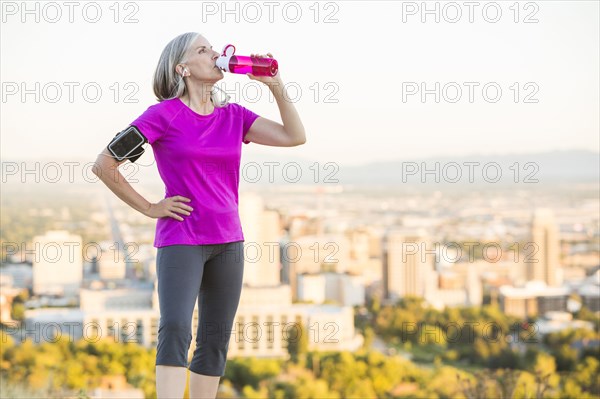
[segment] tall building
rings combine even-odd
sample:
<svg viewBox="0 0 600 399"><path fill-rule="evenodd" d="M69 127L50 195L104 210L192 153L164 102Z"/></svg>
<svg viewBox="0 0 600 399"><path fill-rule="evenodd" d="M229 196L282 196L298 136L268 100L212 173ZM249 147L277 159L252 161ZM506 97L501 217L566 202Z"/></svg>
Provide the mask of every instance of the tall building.
<svg viewBox="0 0 600 399"><path fill-rule="evenodd" d="M435 276L434 269L435 254L433 252L433 245L423 229L415 230L393 230L388 233L385 239L384 250L385 263L384 278L385 292L388 299L401 298L407 296L415 296L424 297L428 285Z"/></svg>
<svg viewBox="0 0 600 399"><path fill-rule="evenodd" d="M304 273L335 272L342 273L347 271L350 263L350 242L348 238L345 234L335 234L309 235L300 237L286 243L287 276L292 290L292 296L293 300L298 300L297 283L298 275Z"/></svg>
<svg viewBox="0 0 600 399"><path fill-rule="evenodd" d="M99 276L103 280L113 280L124 279L126 276L126 255L122 252L113 250L109 248L102 248L98 258L95 261Z"/></svg>
<svg viewBox="0 0 600 399"><path fill-rule="evenodd" d="M359 274L363 275L365 284L369 284L374 281L381 279L381 269L380 256L371 258L370 254L371 232L364 228L355 228L351 229L348 229L345 233L348 238L350 246L349 261L346 270L353 274Z"/></svg>
<svg viewBox="0 0 600 399"><path fill-rule="evenodd" d="M324 273L302 273L297 276L297 299L300 301L306 301L318 304L324 303L326 298L326 277Z"/></svg>
<svg viewBox="0 0 600 399"><path fill-rule="evenodd" d="M592 275L588 277L584 280L582 285L579 287L578 292L582 300L582 305L586 307L593 312L600 312L600 270L596 270Z"/></svg>
<svg viewBox="0 0 600 399"><path fill-rule="evenodd" d="M363 276L354 274L347 273L324 272L326 273L304 273L297 276L297 294L299 301L311 301L316 304L321 304L327 301L332 301L342 306L349 306L364 305L365 301L365 289Z"/></svg>
<svg viewBox="0 0 600 399"><path fill-rule="evenodd" d="M535 209L531 224L531 239L529 247L524 249L526 253L525 260L528 281L543 281L549 286L557 286L561 284L557 275L559 271L559 255L560 247L558 227L554 218L553 212L548 208Z"/></svg>
<svg viewBox="0 0 600 399"><path fill-rule="evenodd" d="M47 231L45 235L38 235L33 238L33 244L35 255L32 263L33 275L33 291L35 295L51 294L56 295L77 295L83 279L82 236L72 234L64 230Z"/></svg>
<svg viewBox="0 0 600 399"><path fill-rule="evenodd" d="M369 238L370 240L369 232L365 229L349 229L346 233L350 241L350 256L353 263L362 264L366 263L370 260L369 245Z"/></svg>
<svg viewBox="0 0 600 399"><path fill-rule="evenodd" d="M483 289L481 280L476 265L471 265L467 268L466 285L466 289L469 306L481 306L483 301Z"/></svg>
<svg viewBox="0 0 600 399"><path fill-rule="evenodd" d="M500 286L499 293L500 306L505 314L521 318L533 317L553 311L558 311L563 312L567 310L567 303L570 290L568 287L549 287L544 282L538 281L530 281L523 287L515 287L508 285Z"/></svg>
<svg viewBox="0 0 600 399"><path fill-rule="evenodd" d="M245 241L244 284L252 286L276 286L281 283L280 276L281 262L280 253L281 225L278 211L265 210L262 198L257 194L249 192L240 194L239 210Z"/></svg>

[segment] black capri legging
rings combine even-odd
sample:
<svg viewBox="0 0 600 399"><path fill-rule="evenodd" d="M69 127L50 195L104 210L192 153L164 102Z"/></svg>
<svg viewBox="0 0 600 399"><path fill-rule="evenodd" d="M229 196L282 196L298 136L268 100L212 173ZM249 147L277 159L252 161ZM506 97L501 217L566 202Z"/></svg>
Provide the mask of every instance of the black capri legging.
<svg viewBox="0 0 600 399"><path fill-rule="evenodd" d="M242 286L244 262L244 240L229 243L209 245L174 245L158 248L156 265L157 271L160 318L158 333L157 355L155 364L187 367L195 373L212 376L223 376L234 318L238 307ZM192 338L191 329L191 322L196 300L199 308L196 348L189 364L187 356Z"/></svg>

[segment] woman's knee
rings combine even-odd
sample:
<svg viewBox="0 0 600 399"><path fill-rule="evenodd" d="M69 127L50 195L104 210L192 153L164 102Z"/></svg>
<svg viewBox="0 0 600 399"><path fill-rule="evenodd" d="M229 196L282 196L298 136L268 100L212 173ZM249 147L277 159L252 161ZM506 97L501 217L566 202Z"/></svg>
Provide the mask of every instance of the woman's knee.
<svg viewBox="0 0 600 399"><path fill-rule="evenodd" d="M176 320L165 320L160 323L158 331L158 339L163 342L167 342L171 345L180 346L186 350L188 349L192 339L191 327L189 323Z"/></svg>
<svg viewBox="0 0 600 399"><path fill-rule="evenodd" d="M187 367L187 355L192 339L191 329L189 325L183 322L166 320L160 323L158 334L157 357L157 364L172 365L178 365L183 367Z"/></svg>
<svg viewBox="0 0 600 399"><path fill-rule="evenodd" d="M174 334L185 335L191 334L191 325L189 321L185 321L176 319L167 319L161 318L159 326L159 333L162 332L170 334Z"/></svg>

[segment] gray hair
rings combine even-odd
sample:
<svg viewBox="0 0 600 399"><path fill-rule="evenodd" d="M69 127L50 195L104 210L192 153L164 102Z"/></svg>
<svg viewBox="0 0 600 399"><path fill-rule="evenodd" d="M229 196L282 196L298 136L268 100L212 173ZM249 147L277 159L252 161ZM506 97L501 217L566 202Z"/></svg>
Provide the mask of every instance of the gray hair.
<svg viewBox="0 0 600 399"><path fill-rule="evenodd" d="M186 55L192 44L201 34L194 32L189 32L180 35L171 40L163 50L154 74L153 83L153 89L158 101L166 100L183 96L186 92L187 88L183 77L177 73L175 69L177 65L186 61ZM223 107L227 105L229 98L222 90L214 85L211 94L211 101L215 107ZM219 94L216 90L220 90L224 96Z"/></svg>

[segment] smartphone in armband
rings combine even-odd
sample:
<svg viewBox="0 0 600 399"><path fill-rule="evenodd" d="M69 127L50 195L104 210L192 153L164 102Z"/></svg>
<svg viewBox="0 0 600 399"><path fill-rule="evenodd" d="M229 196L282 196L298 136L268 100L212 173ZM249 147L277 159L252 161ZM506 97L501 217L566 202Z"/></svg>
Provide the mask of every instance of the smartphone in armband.
<svg viewBox="0 0 600 399"><path fill-rule="evenodd" d="M129 127L117 134L112 140L107 147L109 151L118 162L128 158L131 162L135 162L143 153L146 150L141 146L147 142L148 142L147 138L141 133L137 127L133 126L129 126Z"/></svg>

